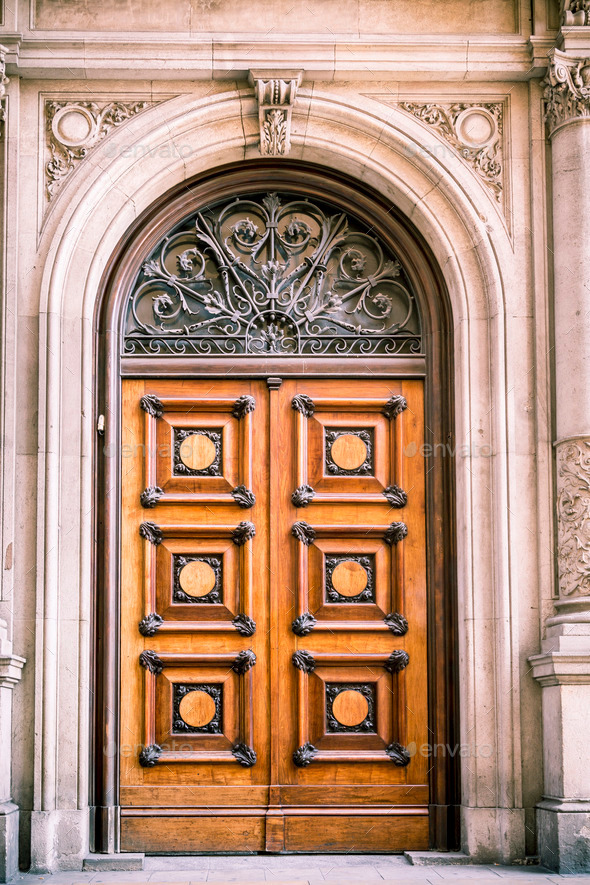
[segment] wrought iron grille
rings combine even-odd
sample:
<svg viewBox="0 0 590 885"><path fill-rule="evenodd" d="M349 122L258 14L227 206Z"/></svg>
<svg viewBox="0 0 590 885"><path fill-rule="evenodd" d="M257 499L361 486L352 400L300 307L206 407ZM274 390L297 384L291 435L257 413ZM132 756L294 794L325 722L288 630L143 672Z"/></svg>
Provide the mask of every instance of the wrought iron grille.
<svg viewBox="0 0 590 885"><path fill-rule="evenodd" d="M417 355L422 353L421 326L418 308L407 274L397 258L362 223L334 206L287 194L268 193L225 201L192 214L161 240L139 272L128 299L122 348L125 356L242 355Z"/></svg>

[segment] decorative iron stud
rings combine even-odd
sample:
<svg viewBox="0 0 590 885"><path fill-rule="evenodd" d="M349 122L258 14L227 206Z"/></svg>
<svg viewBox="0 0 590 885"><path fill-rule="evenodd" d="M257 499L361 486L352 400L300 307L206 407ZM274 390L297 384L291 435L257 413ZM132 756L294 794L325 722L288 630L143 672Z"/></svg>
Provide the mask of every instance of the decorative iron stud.
<svg viewBox="0 0 590 885"><path fill-rule="evenodd" d="M232 541L238 546L242 546L249 540L255 537L256 532L254 524L248 521L241 521L232 533Z"/></svg>
<svg viewBox="0 0 590 885"><path fill-rule="evenodd" d="M305 612L293 620L292 625L292 632L299 636L304 636L310 633L317 623L315 617L309 612Z"/></svg>
<svg viewBox="0 0 590 885"><path fill-rule="evenodd" d="M245 415L254 411L256 406L255 398L249 395L242 395L235 401L232 412L232 415L239 420L246 416Z"/></svg>
<svg viewBox="0 0 590 885"><path fill-rule="evenodd" d="M383 408L382 413L384 416L390 420L397 418L407 407L407 402L404 396L400 395L393 395L387 402Z"/></svg>
<svg viewBox="0 0 590 885"><path fill-rule="evenodd" d="M292 502L295 507L305 507L311 502L315 495L315 492L313 488L307 484L305 484L298 487L292 494L291 498Z"/></svg>
<svg viewBox="0 0 590 885"><path fill-rule="evenodd" d="M256 629L256 624L254 620L244 613L240 613L232 620L232 624L239 633L244 636L250 636L254 634Z"/></svg>
<svg viewBox="0 0 590 885"><path fill-rule="evenodd" d="M298 767L306 767L311 763L318 751L311 743L307 742L305 744L296 749L293 755L293 762Z"/></svg>
<svg viewBox="0 0 590 885"><path fill-rule="evenodd" d="M313 654L305 650L296 650L292 656L292 664L298 669L308 674L313 672L316 666Z"/></svg>
<svg viewBox="0 0 590 885"><path fill-rule="evenodd" d="M142 522L139 528L139 533L141 537L147 540L154 545L157 546L161 544L163 539L163 534L161 528L153 522Z"/></svg>
<svg viewBox="0 0 590 885"><path fill-rule="evenodd" d="M314 414L315 410L315 405L312 399L308 395L302 394L296 394L292 400L292 408L308 418Z"/></svg>
<svg viewBox="0 0 590 885"><path fill-rule="evenodd" d="M390 546L395 545L407 537L408 531L407 525L402 522L393 522L385 532L384 537L385 542Z"/></svg>
<svg viewBox="0 0 590 885"><path fill-rule="evenodd" d="M292 527L291 533L299 541L309 547L314 542L316 535L315 529L304 521L297 521Z"/></svg>
<svg viewBox="0 0 590 885"><path fill-rule="evenodd" d="M163 624L163 619L159 614L152 612L145 616L139 623L138 628L141 635L146 636L153 636Z"/></svg>
<svg viewBox="0 0 590 885"><path fill-rule="evenodd" d="M251 767L257 762L257 755L254 749L239 741L238 743L234 744L231 751L238 762L244 767Z"/></svg>
<svg viewBox="0 0 590 885"><path fill-rule="evenodd" d="M395 484L383 490L382 493L390 504L397 509L405 507L408 499L405 491Z"/></svg>
<svg viewBox="0 0 590 885"><path fill-rule="evenodd" d="M154 651L150 650L144 650L139 657L139 661L142 666L151 673L158 676L162 671L164 666L162 661Z"/></svg>
<svg viewBox="0 0 590 885"><path fill-rule="evenodd" d="M250 649L246 649L239 653L231 665L232 670L239 675L243 675L255 665L256 661L256 654Z"/></svg>
<svg viewBox="0 0 590 885"><path fill-rule="evenodd" d="M142 767L151 767L155 765L162 753L162 748L157 744L154 744L145 746L139 755L139 762Z"/></svg>
<svg viewBox="0 0 590 885"><path fill-rule="evenodd" d="M387 671L391 673L398 673L407 667L409 663L409 655L405 650L395 649L390 655L384 666Z"/></svg>
<svg viewBox="0 0 590 885"><path fill-rule="evenodd" d="M411 759L410 755L407 750L407 749L397 742L393 742L387 746L385 751L386 753L394 764L399 767L404 767L408 765Z"/></svg>
<svg viewBox="0 0 590 885"><path fill-rule="evenodd" d="M255 496L252 491L243 485L239 485L232 490L231 495L239 506L245 509L251 508L255 504L256 500Z"/></svg>
<svg viewBox="0 0 590 885"><path fill-rule="evenodd" d="M140 401L140 407L151 416L155 418L161 418L163 414L163 406L159 398L153 394L145 394Z"/></svg>
<svg viewBox="0 0 590 885"><path fill-rule="evenodd" d="M140 495L140 502L142 507L147 508L154 508L163 494L163 490L158 486L146 488Z"/></svg>
<svg viewBox="0 0 590 885"><path fill-rule="evenodd" d="M387 626L394 635L402 636L406 634L408 630L408 621L402 614L395 612L397 613L391 613L385 616L384 621Z"/></svg>

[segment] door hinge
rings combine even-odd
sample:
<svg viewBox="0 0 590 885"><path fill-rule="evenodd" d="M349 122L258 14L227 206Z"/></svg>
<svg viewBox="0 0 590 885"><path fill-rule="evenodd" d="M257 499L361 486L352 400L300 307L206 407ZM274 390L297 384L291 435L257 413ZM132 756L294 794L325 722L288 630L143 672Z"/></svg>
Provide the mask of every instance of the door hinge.
<svg viewBox="0 0 590 885"><path fill-rule="evenodd" d="M97 422L97 432L99 436L104 436L105 428L105 418L104 414L99 414Z"/></svg>

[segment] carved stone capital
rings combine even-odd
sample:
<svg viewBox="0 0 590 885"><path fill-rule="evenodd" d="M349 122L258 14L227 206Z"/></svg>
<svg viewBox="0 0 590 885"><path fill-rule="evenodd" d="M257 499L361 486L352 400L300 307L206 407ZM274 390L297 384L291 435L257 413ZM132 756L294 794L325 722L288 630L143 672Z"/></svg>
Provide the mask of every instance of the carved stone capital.
<svg viewBox="0 0 590 885"><path fill-rule="evenodd" d="M581 437L560 442L556 447L557 467L557 502L558 548L557 552L560 596L590 596L590 437Z"/></svg>
<svg viewBox="0 0 590 885"><path fill-rule="evenodd" d="M292 110L302 77L302 71L288 71L276 72L251 70L249 74L249 83L253 85L258 106L260 133L260 151L262 155L277 156L286 156L290 150L290 137Z"/></svg>
<svg viewBox="0 0 590 885"><path fill-rule="evenodd" d="M6 88L10 81L5 72L6 70L6 54L8 51L5 46L0 45L0 98L4 98L6 92Z"/></svg>
<svg viewBox="0 0 590 885"><path fill-rule="evenodd" d="M590 117L590 57L583 58L571 56L554 48L549 54L550 62L547 75L544 81L545 89L544 95L545 117L549 135L553 135L557 128L568 122Z"/></svg>
<svg viewBox="0 0 590 885"><path fill-rule="evenodd" d="M562 26L571 27L586 26L590 26L590 0L562 0Z"/></svg>

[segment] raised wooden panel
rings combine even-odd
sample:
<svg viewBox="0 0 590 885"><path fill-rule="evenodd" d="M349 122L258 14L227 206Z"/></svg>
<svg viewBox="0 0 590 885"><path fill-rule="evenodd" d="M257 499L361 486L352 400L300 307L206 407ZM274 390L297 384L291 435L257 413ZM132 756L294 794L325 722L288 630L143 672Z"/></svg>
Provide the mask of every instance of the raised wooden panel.
<svg viewBox="0 0 590 885"><path fill-rule="evenodd" d="M158 490L150 497L144 494L143 500L145 508L157 507L161 503L187 504L196 503L235 503L246 511L254 504L252 486L252 412L240 413L236 406L237 397L224 399L185 396L181 398L161 397L152 393L143 398L145 413L145 488Z"/></svg>

